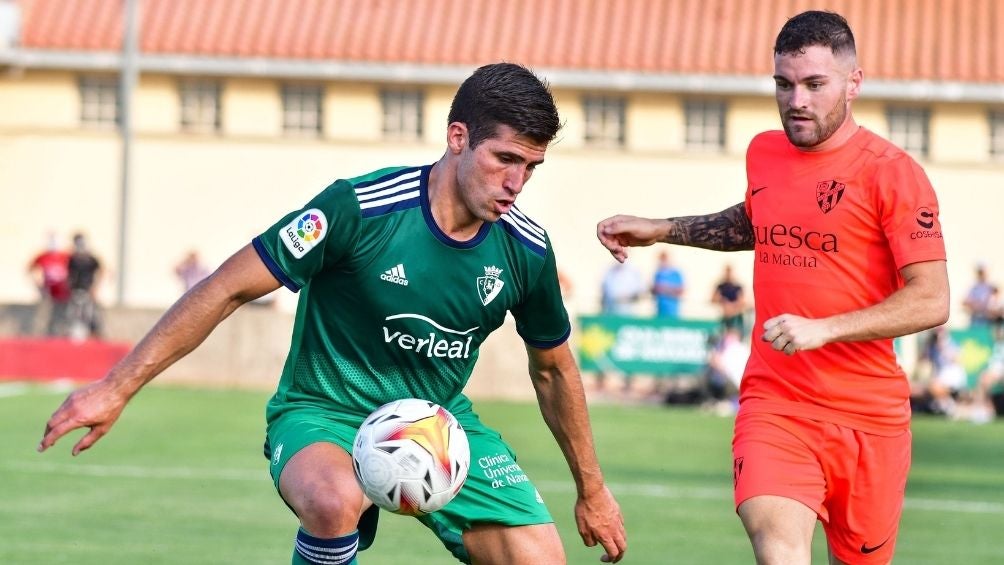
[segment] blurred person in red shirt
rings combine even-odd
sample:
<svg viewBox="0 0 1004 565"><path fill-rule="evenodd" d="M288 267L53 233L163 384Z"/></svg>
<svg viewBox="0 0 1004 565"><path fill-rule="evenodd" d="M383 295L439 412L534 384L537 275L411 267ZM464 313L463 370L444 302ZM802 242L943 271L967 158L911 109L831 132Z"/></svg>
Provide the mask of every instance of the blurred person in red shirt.
<svg viewBox="0 0 1004 565"><path fill-rule="evenodd" d="M59 249L56 235L51 233L47 237L45 249L33 258L28 267L28 272L39 292L39 299L36 307L31 330L33 335L42 335L55 336L64 334L67 308L71 292L68 282L68 273L69 253Z"/></svg>

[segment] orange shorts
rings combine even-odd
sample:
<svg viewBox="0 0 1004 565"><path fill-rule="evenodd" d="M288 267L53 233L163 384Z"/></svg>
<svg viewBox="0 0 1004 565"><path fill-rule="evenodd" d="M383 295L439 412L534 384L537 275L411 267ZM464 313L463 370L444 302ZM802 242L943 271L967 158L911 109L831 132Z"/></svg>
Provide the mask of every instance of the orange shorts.
<svg viewBox="0 0 1004 565"><path fill-rule="evenodd" d="M745 414L741 411L736 421L733 442L735 497L736 508L747 499L760 495L776 495L799 501L816 512L823 525L831 552L845 563L887 563L893 555L911 458L911 432L907 430L895 437L872 435L834 424L800 418L759 413Z"/></svg>

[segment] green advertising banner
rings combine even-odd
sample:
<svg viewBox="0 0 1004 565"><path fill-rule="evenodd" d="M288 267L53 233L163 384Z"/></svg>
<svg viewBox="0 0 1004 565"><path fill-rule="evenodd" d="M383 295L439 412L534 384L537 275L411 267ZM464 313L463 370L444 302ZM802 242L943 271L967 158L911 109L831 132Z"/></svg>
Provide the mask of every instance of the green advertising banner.
<svg viewBox="0 0 1004 565"><path fill-rule="evenodd" d="M992 333L989 327L975 327L966 329L953 329L949 331L951 338L957 345L959 349L958 361L966 371L969 388L973 388L978 382L980 374L986 369L994 347L994 341Z"/></svg>
<svg viewBox="0 0 1004 565"><path fill-rule="evenodd" d="M709 349L709 340L719 327L718 321L698 320L673 320L658 318L599 316L580 316L578 347L581 370L619 372L624 374L643 373L662 375L701 372L705 367Z"/></svg>

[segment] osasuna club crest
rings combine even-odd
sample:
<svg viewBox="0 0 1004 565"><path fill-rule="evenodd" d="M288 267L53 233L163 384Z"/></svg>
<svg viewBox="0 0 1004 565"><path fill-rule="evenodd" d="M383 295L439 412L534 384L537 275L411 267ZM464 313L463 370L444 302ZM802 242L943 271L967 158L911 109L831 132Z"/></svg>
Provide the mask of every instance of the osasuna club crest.
<svg viewBox="0 0 1004 565"><path fill-rule="evenodd" d="M496 298L505 284L499 277L503 270L493 266L484 266L485 275L477 278L477 287L482 304L486 306Z"/></svg>
<svg viewBox="0 0 1004 565"><path fill-rule="evenodd" d="M835 180L821 181L817 183L816 191L817 193L817 203L820 209L824 213L828 213L834 209L841 199L845 189L846 185Z"/></svg>

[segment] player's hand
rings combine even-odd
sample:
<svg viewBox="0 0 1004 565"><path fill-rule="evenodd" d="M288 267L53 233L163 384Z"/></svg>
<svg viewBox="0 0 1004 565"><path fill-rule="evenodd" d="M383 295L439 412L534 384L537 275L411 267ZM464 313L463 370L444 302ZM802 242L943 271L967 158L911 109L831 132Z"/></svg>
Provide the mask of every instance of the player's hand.
<svg viewBox="0 0 1004 565"><path fill-rule="evenodd" d="M67 398L48 420L43 437L38 447L40 453L53 445L64 435L76 429L87 427L91 429L74 446L72 452L74 456L87 449L106 434L120 415L128 400L128 396L123 396L116 391L114 386L105 381L98 381L73 392Z"/></svg>
<svg viewBox="0 0 1004 565"><path fill-rule="evenodd" d="M606 553L600 557L602 562L617 563L623 558L627 545L626 535L623 518L618 504L605 485L601 490L587 497L581 495L576 502L575 511L576 524L584 543L587 547L594 547L598 542L604 549Z"/></svg>
<svg viewBox="0 0 1004 565"><path fill-rule="evenodd" d="M601 221L597 226L597 236L601 244L606 247L614 258L623 263L628 258L627 247L636 247L649 246L659 241L667 235L670 223L666 220L656 220L624 215L618 215Z"/></svg>
<svg viewBox="0 0 1004 565"><path fill-rule="evenodd" d="M825 319L811 319L789 314L783 314L765 321L763 325L764 331L761 338L767 342L771 343L773 349L783 352L788 355L793 355L797 352L819 348L828 343L832 339L829 326Z"/></svg>

